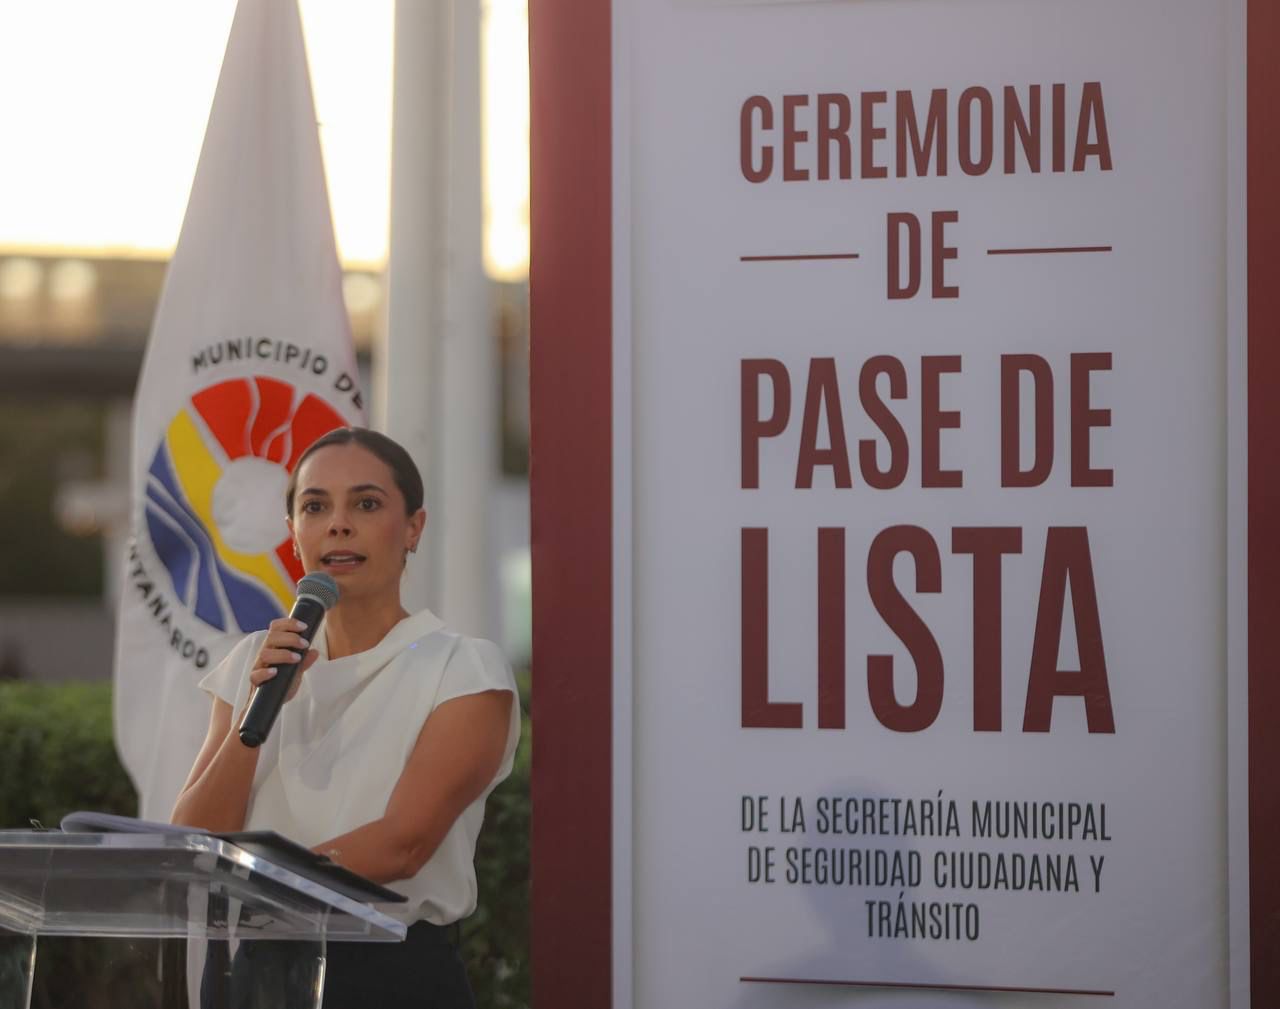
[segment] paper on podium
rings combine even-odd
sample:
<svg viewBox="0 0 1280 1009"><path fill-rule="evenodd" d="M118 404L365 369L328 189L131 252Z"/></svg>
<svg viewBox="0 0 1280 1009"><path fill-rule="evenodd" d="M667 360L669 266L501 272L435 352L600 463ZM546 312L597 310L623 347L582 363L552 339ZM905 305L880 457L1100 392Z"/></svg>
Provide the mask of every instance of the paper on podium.
<svg viewBox="0 0 1280 1009"><path fill-rule="evenodd" d="M221 833L211 833L191 827L145 820L121 815L89 811L78 811L65 815L60 824L62 831L70 833L127 833L177 835L206 835L228 842L246 852L362 903L402 903L408 901L405 896L371 881L287 838L272 831L252 831Z"/></svg>
<svg viewBox="0 0 1280 1009"><path fill-rule="evenodd" d="M140 819L116 814L88 811L76 811L68 814L61 819L60 826L64 833L132 833L174 835L206 834L208 832L190 827Z"/></svg>

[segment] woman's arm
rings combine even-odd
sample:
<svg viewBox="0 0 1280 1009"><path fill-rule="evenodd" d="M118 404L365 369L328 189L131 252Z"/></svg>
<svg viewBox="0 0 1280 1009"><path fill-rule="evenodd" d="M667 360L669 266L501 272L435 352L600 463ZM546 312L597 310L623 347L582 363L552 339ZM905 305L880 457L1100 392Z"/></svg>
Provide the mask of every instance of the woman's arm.
<svg viewBox="0 0 1280 1009"><path fill-rule="evenodd" d="M514 695L507 690L492 690L455 698L440 705L427 718L382 817L313 848L347 868L375 882L384 883L412 877L426 864L458 817L485 790L497 772L505 752Z"/></svg>
<svg viewBox="0 0 1280 1009"><path fill-rule="evenodd" d="M224 701L215 698L206 738L172 812L171 823L196 827L209 832L226 832L242 830L248 805L249 794L258 760L259 749L244 746L232 728L232 707Z"/></svg>

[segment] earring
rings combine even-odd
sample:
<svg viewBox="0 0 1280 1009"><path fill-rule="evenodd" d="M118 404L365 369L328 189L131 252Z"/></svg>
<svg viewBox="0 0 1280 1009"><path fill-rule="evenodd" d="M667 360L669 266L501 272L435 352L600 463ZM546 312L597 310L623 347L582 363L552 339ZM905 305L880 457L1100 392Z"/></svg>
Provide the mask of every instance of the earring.
<svg viewBox="0 0 1280 1009"><path fill-rule="evenodd" d="M300 550L298 545L295 541L293 544L293 554L296 559L300 560Z"/></svg>

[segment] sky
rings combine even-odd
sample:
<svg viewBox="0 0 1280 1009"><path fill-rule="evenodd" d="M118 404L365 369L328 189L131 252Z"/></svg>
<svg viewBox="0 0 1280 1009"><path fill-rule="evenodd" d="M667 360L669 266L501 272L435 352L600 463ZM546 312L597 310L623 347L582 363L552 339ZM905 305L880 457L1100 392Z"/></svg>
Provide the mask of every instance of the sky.
<svg viewBox="0 0 1280 1009"><path fill-rule="evenodd" d="M44 0L34 3L0 2L0 244L0 248L69 248L104 255L167 256L177 238L235 6L234 0ZM394 0L300 0L339 251L346 264L376 266L385 260L387 247Z"/></svg>

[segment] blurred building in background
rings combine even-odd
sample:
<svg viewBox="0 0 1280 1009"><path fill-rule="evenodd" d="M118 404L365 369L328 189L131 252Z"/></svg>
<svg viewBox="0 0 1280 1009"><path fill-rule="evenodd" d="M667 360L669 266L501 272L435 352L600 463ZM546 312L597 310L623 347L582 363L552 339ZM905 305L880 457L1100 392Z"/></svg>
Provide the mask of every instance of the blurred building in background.
<svg viewBox="0 0 1280 1009"><path fill-rule="evenodd" d="M193 26L159 0L122 0L105 13L79 0L53 0L19 16L0 42L0 89L11 97L0 114L6 157L0 167L0 629L0 677L39 680L97 679L111 676L114 612L127 538L131 398L198 151L235 0L210 0ZM515 663L527 662L529 648L528 451L528 233L526 13L523 0L488 0L481 7L486 304L477 317L495 348L494 403L493 487L487 511L490 613L493 630ZM385 325L393 19L392 0L355 5L300 0L344 278L343 288L373 418L378 415L372 361ZM138 69L160 47L165 57L147 73Z"/></svg>

